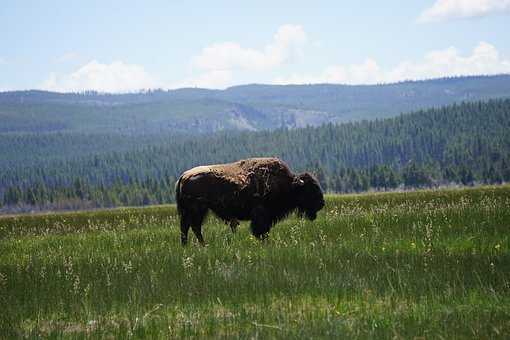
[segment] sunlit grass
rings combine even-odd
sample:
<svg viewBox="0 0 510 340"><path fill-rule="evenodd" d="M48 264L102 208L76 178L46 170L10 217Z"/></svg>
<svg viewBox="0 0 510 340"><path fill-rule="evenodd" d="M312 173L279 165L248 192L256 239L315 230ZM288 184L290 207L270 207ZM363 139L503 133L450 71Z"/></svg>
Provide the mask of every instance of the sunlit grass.
<svg viewBox="0 0 510 340"><path fill-rule="evenodd" d="M162 207L7 218L0 219L0 335L13 336L75 337L79 336L152 337L277 337L281 338L340 337L371 337L384 338L424 336L429 337L509 337L510 331L510 186L463 190L361 195L328 196L326 206L314 223L293 217L277 225L266 242L260 243L251 236L246 223L242 224L237 234L232 234L229 227L211 216L203 229L208 246L202 249L194 240L186 249L180 246L178 223L174 207Z"/></svg>

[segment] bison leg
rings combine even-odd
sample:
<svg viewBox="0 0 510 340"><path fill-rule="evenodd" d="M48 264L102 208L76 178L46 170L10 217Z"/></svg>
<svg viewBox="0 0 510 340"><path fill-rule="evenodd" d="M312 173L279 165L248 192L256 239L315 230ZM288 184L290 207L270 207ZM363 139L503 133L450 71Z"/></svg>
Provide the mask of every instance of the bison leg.
<svg viewBox="0 0 510 340"><path fill-rule="evenodd" d="M202 223L207 213L207 207L202 206L195 202L189 209L184 210L181 214L180 226L181 228L181 243L184 247L187 243L188 239L188 232L191 227L200 244L205 245L201 230Z"/></svg>
<svg viewBox="0 0 510 340"><path fill-rule="evenodd" d="M188 239L188 232L191 224L189 220L188 216L187 216L183 214L181 217L180 225L181 231L181 243L184 247L187 243Z"/></svg>
<svg viewBox="0 0 510 340"><path fill-rule="evenodd" d="M205 242L203 238L202 231L202 225L204 220L207 213L208 207L198 206L195 210L193 214L192 220L191 227L200 244L203 246L205 245Z"/></svg>
<svg viewBox="0 0 510 340"><path fill-rule="evenodd" d="M201 229L201 225L192 225L192 229L197 238L199 242L202 246L205 246L205 241L204 241Z"/></svg>
<svg viewBox="0 0 510 340"><path fill-rule="evenodd" d="M229 224L231 229L233 233L236 233L237 228L239 225L239 221L236 219L232 219Z"/></svg>
<svg viewBox="0 0 510 340"><path fill-rule="evenodd" d="M257 238L261 240L267 238L269 231L271 227L271 221L266 211L263 207L257 207L252 211L251 230L253 235Z"/></svg>

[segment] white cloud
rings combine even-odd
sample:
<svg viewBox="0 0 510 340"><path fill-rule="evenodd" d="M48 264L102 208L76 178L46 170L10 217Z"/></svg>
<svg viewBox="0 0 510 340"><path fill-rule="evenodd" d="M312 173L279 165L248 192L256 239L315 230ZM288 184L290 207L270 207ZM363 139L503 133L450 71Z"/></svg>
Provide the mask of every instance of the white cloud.
<svg viewBox="0 0 510 340"><path fill-rule="evenodd" d="M230 70L235 69L258 70L270 69L287 61L299 52L300 47L306 42L306 34L301 26L289 25L282 25L274 36L273 41L262 50L241 47L238 43L228 42L214 44L203 49L201 54L192 58L192 66L198 69L205 70Z"/></svg>
<svg viewBox="0 0 510 340"><path fill-rule="evenodd" d="M301 84L324 83L337 83L354 84L377 83L383 81L382 71L376 61L368 57L365 61L359 64L341 65L333 65L328 67L319 75L303 75L295 74L288 77L282 77L276 78L273 82L277 84Z"/></svg>
<svg viewBox="0 0 510 340"><path fill-rule="evenodd" d="M0 58L0 65L3 65L7 63L5 59L1 57Z"/></svg>
<svg viewBox="0 0 510 340"><path fill-rule="evenodd" d="M291 75L290 77L276 78L273 82L279 84L306 83L329 83L364 84L385 83L406 80L413 80L435 78L439 77L484 74L482 75L505 73L510 73L510 59L502 58L494 46L485 42L480 42L468 56L462 56L456 48L452 47L442 50L432 51L426 54L422 60L416 61L404 61L392 68L385 70L380 67L375 60L369 58L360 64L342 65L334 65L327 68L318 75Z"/></svg>
<svg viewBox="0 0 510 340"><path fill-rule="evenodd" d="M506 12L510 11L510 0L436 0L432 7L428 8L422 12L418 19L419 22L428 22L439 21L458 18L467 18L485 16L494 13Z"/></svg>
<svg viewBox="0 0 510 340"><path fill-rule="evenodd" d="M307 37L305 32L301 26L297 25L282 25L277 31L273 37L272 41L262 49L246 48L235 42L229 42L217 43L206 47L202 50L200 55L193 57L191 62L192 70L200 74L189 78L184 82L188 86L211 87L224 87L232 84L235 71L265 71L273 69L298 57L302 52L302 48L307 41Z"/></svg>
<svg viewBox="0 0 510 340"><path fill-rule="evenodd" d="M102 92L128 92L157 87L159 84L146 72L142 66L133 64L127 64L121 61L115 61L110 64L103 64L93 60L69 74L60 75L52 73L44 83L43 88L48 90L66 92L75 91L94 90Z"/></svg>
<svg viewBox="0 0 510 340"><path fill-rule="evenodd" d="M387 75L390 80L395 80L407 78L414 79L448 76L452 76L482 74L487 74L510 73L510 59L506 59L502 58L496 48L491 44L484 42L480 42L473 50L471 55L463 57L456 48L451 47L444 50L434 51L427 54L421 62L404 62L400 64Z"/></svg>
<svg viewBox="0 0 510 340"><path fill-rule="evenodd" d="M271 43L262 50L248 49L235 45L221 44L225 49L205 49L201 55L193 60L192 65L197 72L186 79L167 87L146 72L142 66L116 61L109 64L103 64L94 60L67 74L51 74L42 86L44 89L62 92L92 90L103 92L129 92L151 88L203 87L208 88L223 88L240 83L240 74L246 83L258 79L267 79L272 74L282 74L279 67L296 56L306 40L305 32L298 26L282 26L275 35ZM481 42L469 53L462 53L454 47L431 51L427 53L421 58L414 60L405 60L390 67L382 67L374 58L367 58L362 62L350 64L333 64L317 74L293 74L283 77L273 78L272 82L278 84L301 84L324 83L363 84L388 83L406 80L415 80L451 76L510 73L510 56L501 56L496 47L486 42Z"/></svg>

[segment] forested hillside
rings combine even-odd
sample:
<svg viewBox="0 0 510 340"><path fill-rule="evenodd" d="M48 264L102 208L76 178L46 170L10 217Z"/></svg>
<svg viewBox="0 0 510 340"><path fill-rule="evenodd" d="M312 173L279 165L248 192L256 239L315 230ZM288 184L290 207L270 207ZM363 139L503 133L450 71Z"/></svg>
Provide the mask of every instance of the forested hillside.
<svg viewBox="0 0 510 340"><path fill-rule="evenodd" d="M128 94L102 94L91 92L76 94L71 93L65 94L40 91L21 91L0 93L0 133L11 132L21 133L70 132L134 135L177 133L207 133L228 130L250 131L280 128L295 128L321 125L327 123L339 123L396 116L400 113L452 104L456 102L484 100L510 96L510 75L449 78L378 85L360 85L356 86L327 84L307 85L249 85L232 87L225 90L211 90L190 88L166 91L159 90Z"/></svg>
<svg viewBox="0 0 510 340"><path fill-rule="evenodd" d="M483 102L457 104L437 109L431 109L381 120L355 122L338 125L328 124L317 127L256 132L226 132L198 137L161 135L154 139L147 136L127 136L95 133L0 134L0 149L3 159L0 163L0 202L11 209L25 204L50 207L88 207L147 204L168 202L173 199L173 184L178 175L184 170L197 165L231 161L252 156L277 156L282 158L296 171L313 170L326 190L343 192L360 191L370 188L386 189L401 186L425 186L450 183L496 183L510 180L510 98ZM93 152L97 149L103 149L101 153Z"/></svg>

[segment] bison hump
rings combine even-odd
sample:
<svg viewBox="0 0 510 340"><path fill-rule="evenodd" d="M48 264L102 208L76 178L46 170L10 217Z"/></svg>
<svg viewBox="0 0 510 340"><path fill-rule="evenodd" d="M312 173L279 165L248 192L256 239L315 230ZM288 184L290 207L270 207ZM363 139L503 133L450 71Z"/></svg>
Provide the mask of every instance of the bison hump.
<svg viewBox="0 0 510 340"><path fill-rule="evenodd" d="M225 165L222 164L218 165L213 165L199 166L191 169L185 172L182 176L182 180L185 182L192 177L198 175L204 175L213 176L217 178L230 183L240 188L244 188L248 183L249 178L249 174L244 171L240 168L232 167L228 167Z"/></svg>
<svg viewBox="0 0 510 340"><path fill-rule="evenodd" d="M294 177L293 176L286 164L277 158L250 158L231 163L200 166L190 169L183 173L182 177L183 183L192 177L198 175L202 175L213 176L223 182L227 182L235 186L238 190L242 190L251 184L256 186L256 190L259 194L264 195L274 186L279 186L280 181L285 182Z"/></svg>

